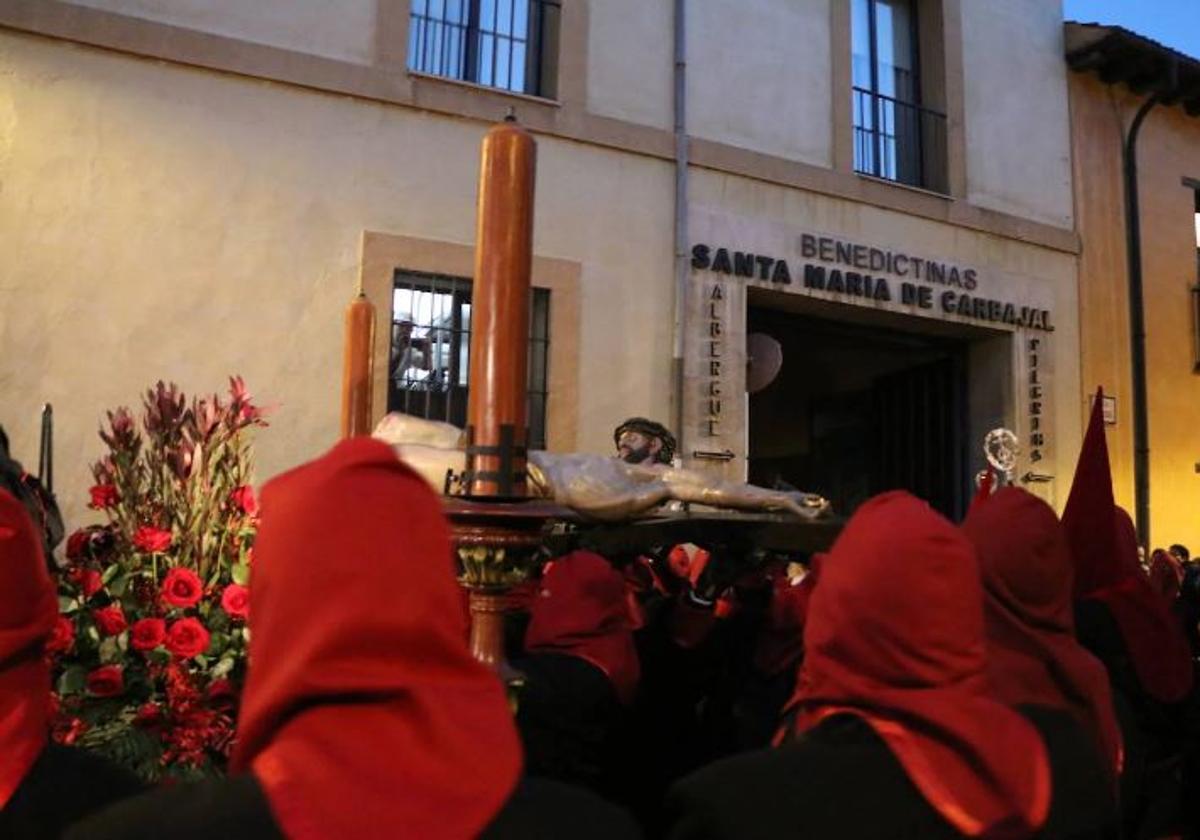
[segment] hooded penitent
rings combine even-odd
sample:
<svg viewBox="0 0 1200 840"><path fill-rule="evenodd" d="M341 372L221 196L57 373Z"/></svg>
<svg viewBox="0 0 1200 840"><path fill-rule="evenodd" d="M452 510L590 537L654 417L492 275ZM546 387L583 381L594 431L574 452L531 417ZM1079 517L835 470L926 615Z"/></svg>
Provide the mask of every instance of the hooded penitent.
<svg viewBox="0 0 1200 840"><path fill-rule="evenodd" d="M456 838L475 836L489 823L513 791L520 771L520 746L503 687L494 674L470 656L446 523L439 502L420 477L398 461L388 446L364 437L339 443L330 453L266 485L251 581L250 668L244 694L233 768L252 770L265 790L274 816L289 838L306 839L395 837Z"/></svg>
<svg viewBox="0 0 1200 840"><path fill-rule="evenodd" d="M607 675L621 701L627 704L633 701L640 675L638 659L633 639L624 579L603 557L587 551L575 551L550 563L544 573L539 593L531 602L530 619L525 638L525 649L531 653L559 653L575 656L593 664Z"/></svg>
<svg viewBox="0 0 1200 840"><path fill-rule="evenodd" d="M1193 675L1188 644L1166 601L1152 587L1139 566L1136 531L1127 513L1115 505L1101 406L1102 394L1097 394L1062 521L1071 551L1075 574L1074 598L1103 602L1117 624L1143 690L1152 697L1167 704L1181 699L1191 690Z"/></svg>
<svg viewBox="0 0 1200 840"><path fill-rule="evenodd" d="M970 512L962 528L975 548L983 578L985 627L989 644L988 669L996 693L1009 705L1031 704L1069 710L1090 733L1115 774L1120 772L1122 751L1120 731L1113 708L1109 678L1102 663L1081 647L1075 637L1072 590L1073 570L1065 534L1052 508L1036 497L1018 488L1004 488Z"/></svg>
<svg viewBox="0 0 1200 840"><path fill-rule="evenodd" d="M924 799L961 833L974 837L1026 837L1046 820L1050 801L1050 771L1046 751L1034 726L993 696L988 680L980 575L971 546L961 532L923 502L903 492L891 492L867 501L850 519L821 566L820 582L813 591L804 634L806 652L796 693L788 708L796 709L795 726L802 733L836 713L860 716L884 741Z"/></svg>
<svg viewBox="0 0 1200 840"><path fill-rule="evenodd" d="M23 505L8 492L0 490L0 810L7 803L45 746L47 738L50 692L50 674L43 658L43 646L54 625L58 613L56 596L43 559L40 536Z"/></svg>

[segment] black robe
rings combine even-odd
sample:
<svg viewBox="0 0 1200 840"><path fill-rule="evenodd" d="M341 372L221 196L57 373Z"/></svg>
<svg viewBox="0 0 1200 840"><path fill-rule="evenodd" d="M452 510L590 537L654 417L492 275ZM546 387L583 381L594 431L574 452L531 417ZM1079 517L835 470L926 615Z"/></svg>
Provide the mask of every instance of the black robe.
<svg viewBox="0 0 1200 840"><path fill-rule="evenodd" d="M67 840L280 840L284 837L271 812L268 799L253 773L163 789L119 803L75 825L63 836ZM481 836L485 840L556 840L567 837L585 840L636 840L642 836L637 825L623 810L586 791L548 780L524 779ZM380 827L380 836L405 837L404 826ZM403 783L401 774L397 774L397 784Z"/></svg>
<svg viewBox="0 0 1200 840"><path fill-rule="evenodd" d="M675 785L667 797L666 814L670 840L767 840L771 838L907 838L929 840L961 836L921 795L889 748L864 720L850 715L834 715L796 741L780 748L743 754L712 764ZM1110 782L1085 734L1068 714L1044 709L1022 709L1041 734L1050 752L1054 790L1051 811L1039 836L1059 838L1104 838L1117 836L1116 812Z"/></svg>
<svg viewBox="0 0 1200 840"><path fill-rule="evenodd" d="M1189 836L1200 836L1200 694L1195 683L1190 694L1177 703L1163 703L1147 693L1142 685L1118 624L1107 606L1100 601L1084 599L1075 604L1076 634L1081 644L1102 661L1108 672L1113 689L1114 703L1122 733L1125 759L1120 788L1122 817L1127 838L1152 837L1174 833L1182 824L1198 826Z"/></svg>
<svg viewBox="0 0 1200 840"><path fill-rule="evenodd" d="M140 792L144 786L134 775L102 758L80 749L50 743L41 753L0 813L0 838L7 840L34 840L38 838L58 838L68 825L112 803Z"/></svg>
<svg viewBox="0 0 1200 840"><path fill-rule="evenodd" d="M525 752L525 772L532 776L551 779L588 788L610 797L620 773L617 739L624 720L625 712L607 675L592 663L571 655L541 653L529 655L512 663L525 677L518 695L516 721Z"/></svg>

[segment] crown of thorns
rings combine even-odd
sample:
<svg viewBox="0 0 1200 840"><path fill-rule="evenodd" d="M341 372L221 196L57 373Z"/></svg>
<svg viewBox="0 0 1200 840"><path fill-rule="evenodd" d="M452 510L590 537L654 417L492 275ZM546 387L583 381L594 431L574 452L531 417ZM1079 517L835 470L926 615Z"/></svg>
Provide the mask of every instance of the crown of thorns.
<svg viewBox="0 0 1200 840"><path fill-rule="evenodd" d="M669 430L661 424L646 418L638 417L628 418L614 430L614 444L619 446L620 439L623 434L631 431L659 440L663 445L655 457L658 462L669 464L673 461L677 444L676 440Z"/></svg>

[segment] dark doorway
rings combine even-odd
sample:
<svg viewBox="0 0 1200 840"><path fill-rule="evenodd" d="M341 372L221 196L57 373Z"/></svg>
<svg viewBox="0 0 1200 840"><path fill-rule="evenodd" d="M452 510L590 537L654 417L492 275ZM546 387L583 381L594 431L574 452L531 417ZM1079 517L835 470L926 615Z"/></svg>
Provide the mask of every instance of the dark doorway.
<svg viewBox="0 0 1200 840"><path fill-rule="evenodd" d="M873 494L899 488L911 491L954 520L964 514L969 484L966 463L967 418L966 399L967 344L963 340L839 322L816 317L751 306L748 310L748 332L767 333L782 344L784 362L778 377L766 388L749 397L749 478L752 483L768 486L785 484L826 495L840 514L847 515Z"/></svg>

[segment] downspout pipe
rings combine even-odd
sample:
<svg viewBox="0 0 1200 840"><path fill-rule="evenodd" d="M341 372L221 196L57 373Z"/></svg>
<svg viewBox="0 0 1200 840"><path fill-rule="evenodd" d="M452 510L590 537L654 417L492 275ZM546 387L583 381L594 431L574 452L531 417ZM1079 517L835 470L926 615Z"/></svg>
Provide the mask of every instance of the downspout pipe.
<svg viewBox="0 0 1200 840"><path fill-rule="evenodd" d="M685 380L684 375L684 357L690 271L688 255L688 182L689 154L686 115L686 0L674 0L674 31L673 36L674 58L674 93L673 97L675 153L674 252L675 281L672 370L673 399L671 424L677 439L680 457L685 457L687 435L684 425Z"/></svg>
<svg viewBox="0 0 1200 840"><path fill-rule="evenodd" d="M1135 514L1137 531L1143 545L1149 549L1151 544L1150 519L1150 462L1147 385L1146 376L1146 335L1143 286L1137 162L1137 141L1145 119L1153 108L1171 95L1177 85L1178 63L1173 61L1170 68L1168 84L1148 97L1136 112L1124 140L1123 153L1129 310L1131 341L1131 368L1133 389Z"/></svg>

